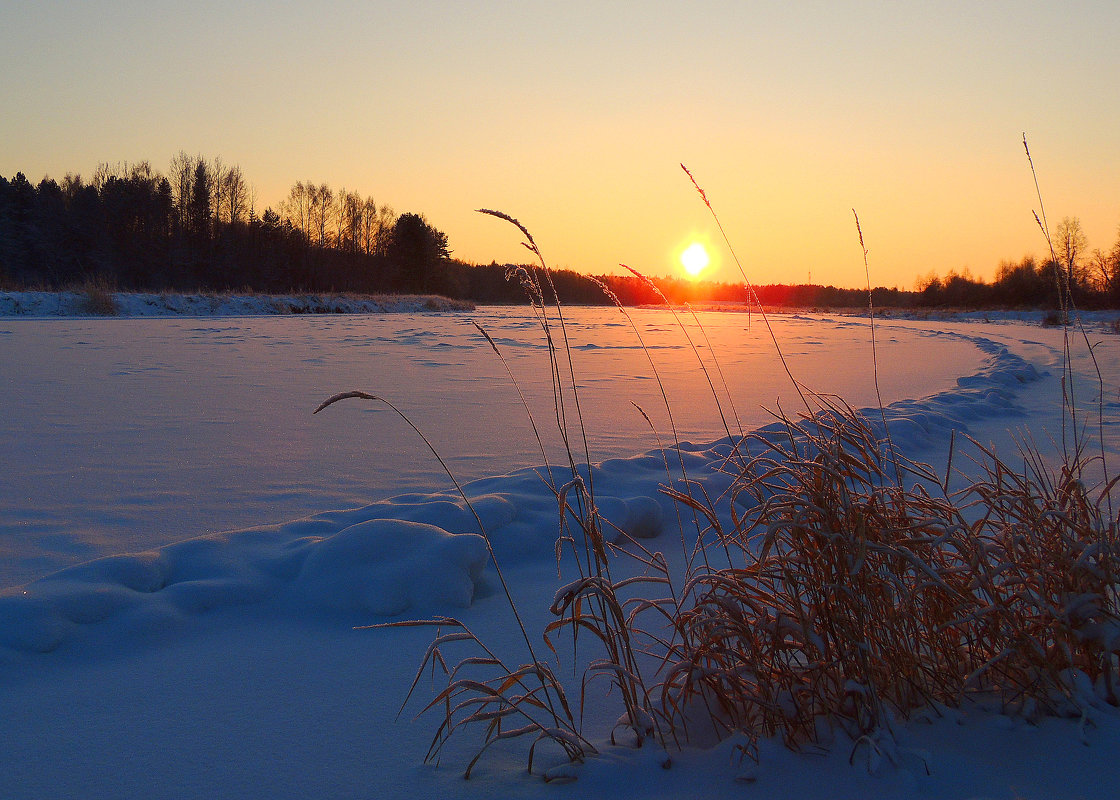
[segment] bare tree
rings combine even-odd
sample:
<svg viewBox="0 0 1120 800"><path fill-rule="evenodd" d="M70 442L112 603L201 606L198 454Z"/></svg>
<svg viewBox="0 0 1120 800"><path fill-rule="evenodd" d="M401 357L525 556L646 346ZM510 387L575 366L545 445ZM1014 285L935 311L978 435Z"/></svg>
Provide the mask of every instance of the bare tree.
<svg viewBox="0 0 1120 800"><path fill-rule="evenodd" d="M360 212L360 241L359 250L369 256L375 251L378 226L378 208L372 197L363 200Z"/></svg>
<svg viewBox="0 0 1120 800"><path fill-rule="evenodd" d="M151 179L153 172L149 163L145 160L132 165L125 161L120 161L115 164L104 162L99 163L89 184L100 191L110 179L127 180L131 178L138 178L146 181Z"/></svg>
<svg viewBox="0 0 1120 800"><path fill-rule="evenodd" d="M61 183L61 188L67 203L72 202L79 192L84 188L84 184L80 174L74 174L67 172L64 177Z"/></svg>
<svg viewBox="0 0 1120 800"><path fill-rule="evenodd" d="M227 169L223 178L224 185L222 195L224 205L221 212L226 222L232 225L238 224L246 220L249 203L249 190L246 182L239 167L235 165Z"/></svg>
<svg viewBox="0 0 1120 800"><path fill-rule="evenodd" d="M1088 270L1090 282L1097 291L1108 292L1111 280L1111 267L1109 255L1097 248L1092 251L1088 259Z"/></svg>
<svg viewBox="0 0 1120 800"><path fill-rule="evenodd" d="M317 245L321 248L327 247L329 243L328 231L333 217L333 192L328 184L324 183L316 188L312 186L313 195L311 208L312 212L312 229L317 241Z"/></svg>
<svg viewBox="0 0 1120 800"><path fill-rule="evenodd" d="M375 236L374 253L383 256L387 254L392 243L392 235L398 218L391 206L383 205L377 209L377 218Z"/></svg>
<svg viewBox="0 0 1120 800"><path fill-rule="evenodd" d="M171 159L168 177L171 185L173 202L177 213L178 225L181 230L189 230L191 226L190 211L196 159L188 155L182 150Z"/></svg>
<svg viewBox="0 0 1120 800"><path fill-rule="evenodd" d="M317 194L317 189L311 182L305 184L300 180L290 190L289 195L280 205L280 215L309 242L311 241L312 229L312 206L314 198Z"/></svg>
<svg viewBox="0 0 1120 800"><path fill-rule="evenodd" d="M1084 251L1087 246L1087 241L1078 218L1065 217L1056 229L1054 240L1056 254L1063 269L1070 290L1085 283L1086 274L1080 265Z"/></svg>
<svg viewBox="0 0 1120 800"><path fill-rule="evenodd" d="M353 252L357 249L356 244L357 239L356 232L358 225L355 218L360 216L361 199L359 194L342 188L335 197L336 205L334 210L335 230L335 247L346 252Z"/></svg>
<svg viewBox="0 0 1120 800"><path fill-rule="evenodd" d="M345 241L345 218L346 208L345 204L348 190L343 186L334 197L334 208L332 208L331 213L334 223L333 239L335 248L342 250L346 250Z"/></svg>
<svg viewBox="0 0 1120 800"><path fill-rule="evenodd" d="M221 217L224 204L224 196L226 176L228 168L224 166L221 156L216 156L208 166L209 179L210 183L211 204L214 226L214 230L217 231L222 221Z"/></svg>
<svg viewBox="0 0 1120 800"><path fill-rule="evenodd" d="M355 253L362 251L361 243L363 226L363 211L365 202L359 193L353 192L346 195L345 204L345 223L344 227L347 251Z"/></svg>

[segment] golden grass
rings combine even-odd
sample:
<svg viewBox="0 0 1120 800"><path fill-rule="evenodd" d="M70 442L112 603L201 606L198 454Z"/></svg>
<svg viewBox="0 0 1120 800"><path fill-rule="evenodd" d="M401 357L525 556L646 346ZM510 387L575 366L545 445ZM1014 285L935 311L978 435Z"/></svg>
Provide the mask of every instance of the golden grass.
<svg viewBox="0 0 1120 800"><path fill-rule="evenodd" d="M558 504L557 558L569 551L577 573L557 591L543 636L552 659L540 658L522 625L528 659L510 668L458 620L444 619L389 624L439 626L419 669L440 668L447 682L425 709L443 714L427 757L437 760L448 738L473 728L482 739L465 773L498 741L526 740L530 772L540 743L551 742L575 763L597 752L582 723L589 692L603 681L623 712L607 735L612 743L659 747L740 735L753 745L763 737L781 736L790 747L831 741L839 730L875 758L896 758L891 721L930 706L958 706L976 697L1031 718L1043 714L1090 716L1096 704L1119 705L1120 601L1114 480L1085 484L1090 461L1081 443L1063 446L1054 469L1031 446L1022 447L1023 468L1013 469L993 452L972 441L972 479L954 465L955 440L943 471L913 462L894 449L880 401L880 429L839 400L808 391L784 366L805 407L796 419L779 412L779 425L749 436L727 434L735 445L722 467L731 474L731 489L713 498L683 470L675 478L667 453L665 493L677 506L682 556L672 560L613 529L598 512L590 459L561 305L540 250L525 226L505 213L482 210L519 228L539 265L509 270L526 290L551 355L555 420L563 439L570 480L559 486L548 468L546 482ZM557 678L556 659L575 657L580 638L594 642L594 653L581 655L579 703ZM449 646L469 645L469 655L451 659ZM700 359L708 389L721 402L711 375ZM709 209L711 204L691 173L684 169ZM570 637L571 649L559 650L561 636ZM963 487L949 491L953 474Z"/></svg>
<svg viewBox="0 0 1120 800"><path fill-rule="evenodd" d="M891 718L935 704L956 706L977 693L997 700L1009 710L1032 714L1083 711L1086 698L1078 694L1080 683L1104 687L1106 701L1115 704L1116 653L1120 647L1120 608L1117 604L1116 520L1102 515L1104 485L1092 497L1065 465L1056 477L1037 459L1026 476L977 445L985 477L950 495L929 468L896 459L860 417L834 403L798 426L786 419L786 438L756 437L765 450L735 480L733 503L748 509L724 535L740 563L692 576L685 593L696 600L678 618L680 644L673 649L663 684L663 706L683 722L698 699L712 707L711 720L726 733L741 732L753 738L780 735L792 746L818 741L822 725L842 727L855 741L889 728ZM895 479L898 470L915 479L915 488L905 489Z"/></svg>

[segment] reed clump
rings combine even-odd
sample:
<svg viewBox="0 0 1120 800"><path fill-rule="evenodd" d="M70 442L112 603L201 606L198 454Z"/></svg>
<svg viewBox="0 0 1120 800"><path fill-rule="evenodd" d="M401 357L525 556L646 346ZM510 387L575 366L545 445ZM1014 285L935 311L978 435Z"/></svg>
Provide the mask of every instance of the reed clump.
<svg viewBox="0 0 1120 800"><path fill-rule="evenodd" d="M978 520L971 525L977 565L973 576L979 608L972 628L985 659L978 678L1023 711L1060 714L1081 713L1096 699L1117 707L1117 655L1120 651L1120 553L1117 549L1118 520L1111 510L1117 479L1090 487L1084 477L1087 466L1078 454L1050 470L1034 450L1025 450L1023 469L1013 469L984 448L984 476L965 489Z"/></svg>
<svg viewBox="0 0 1120 800"><path fill-rule="evenodd" d="M597 752L581 723L597 683L618 699L621 715L609 735L610 742L662 748L737 734L751 742L779 735L791 747L832 742L841 731L856 748L867 745L878 758L896 758L891 722L920 709L981 701L1013 714L1090 714L1103 705L1117 706L1119 635L1117 517L1109 509L1116 481L1090 489L1081 479L1088 467L1078 450L1053 472L1035 450L1023 448L1024 468L1017 471L973 441L972 480L948 463L942 473L901 456L886 433L886 417L876 424L836 399L802 390L807 410L753 435L736 437L722 468L733 473L729 489L715 498L667 457L664 491L681 512L681 558L670 559L613 528L597 510L593 470L582 466L567 424L578 417L578 395L559 304L549 312L547 274L521 268L510 273L526 286L550 349L557 423L563 429L570 480L562 485L547 480L561 512L556 551L578 572L556 592L544 638L553 659L561 655L558 636L591 638L595 651L583 656L578 705L556 677L560 670L538 657L506 671L474 636L458 636L486 652L453 663L443 661L444 634L424 659L429 667L438 656L448 683L427 709L443 709L432 755L451 734L482 725L482 745L468 768L497 740L530 737L530 763L541 740L552 740L574 762ZM499 670L483 680L464 675L480 668Z"/></svg>
<svg viewBox="0 0 1120 800"><path fill-rule="evenodd" d="M970 467L954 464L954 439L943 471L909 460L894 447L881 401L876 423L833 397L812 393L790 375L804 409L796 418L779 411L776 424L746 436L723 420L731 447L721 466L730 487L712 497L704 484L673 463L676 434L663 450L666 480L661 489L678 510L680 555L667 556L613 527L600 513L563 310L540 250L524 225L505 213L482 211L518 227L538 265L512 267L506 277L522 282L548 347L556 424L564 444L564 468L553 470L542 443L543 478L559 508L556 563L577 571L555 593L543 637L549 653L537 652L522 626L528 658L511 668L459 621L445 619L390 624L441 626L420 668L439 668L447 682L425 709L442 713L428 758L437 759L449 737L474 729L482 740L466 771L497 741L528 740L529 770L541 743L552 743L573 763L598 752L582 723L594 687L605 682L621 713L612 730L599 732L612 743L636 747L668 748L718 738L745 737L749 756L761 738L780 736L792 748L847 740L854 754L865 746L871 763L900 762L891 725L919 709L953 707L975 701L1030 718L1048 714L1090 718L1103 709L1120 709L1120 562L1116 486L1101 455L1090 459L1082 442L1063 448L1054 467L1033 446L1021 445L1022 468L1012 468L992 451L969 439ZM576 662L580 697L558 679L561 657ZM709 390L722 410L724 400L699 349L693 344ZM452 660L447 648L467 644L471 653ZM1099 458L1104 478L1094 484L1087 478ZM594 652L577 654L580 638L592 640ZM495 340L479 329L505 364ZM526 411L541 444L536 421L526 402ZM545 777L570 777L570 772L545 772Z"/></svg>
<svg viewBox="0 0 1120 800"><path fill-rule="evenodd" d="M726 733L741 732L753 737L781 735L790 746L819 741L820 723L839 723L855 737L871 734L888 723L892 712L959 698L960 681L952 678L969 672L969 657L951 624L969 603L965 529L952 505L926 492L904 490L894 482L895 466L865 420L834 404L799 427L786 418L783 438L753 436L761 450L734 480L731 507L746 506L724 538L734 563L690 576L685 593L694 600L678 617L681 644L674 648L663 688L664 704L681 715L696 697L706 700L713 720Z"/></svg>
<svg viewBox="0 0 1120 800"><path fill-rule="evenodd" d="M121 312L114 295L114 290L111 284L102 277L87 279L74 290L81 296L81 304L82 310L91 315L102 316L117 316Z"/></svg>
<svg viewBox="0 0 1120 800"><path fill-rule="evenodd" d="M927 467L898 458L861 415L824 399L825 409L796 423L785 418L783 434L752 437L761 451L735 479L731 507L746 507L722 538L737 563L693 574L684 589L691 602L674 621L680 640L670 651L662 685L663 709L685 725L700 704L723 734L742 733L752 739L780 735L791 747L828 740L838 726L855 741L880 741L893 719L930 706L958 706L972 698L995 703L1010 714L1089 714L1102 703L1116 707L1117 654L1120 650L1120 607L1117 603L1116 519L1105 512L1112 484L1090 492L1075 476L1075 465L1062 465L1056 475L1033 456L1028 474L1012 470L991 452L976 445L982 477L953 492ZM897 482L899 472L915 482L910 489Z"/></svg>

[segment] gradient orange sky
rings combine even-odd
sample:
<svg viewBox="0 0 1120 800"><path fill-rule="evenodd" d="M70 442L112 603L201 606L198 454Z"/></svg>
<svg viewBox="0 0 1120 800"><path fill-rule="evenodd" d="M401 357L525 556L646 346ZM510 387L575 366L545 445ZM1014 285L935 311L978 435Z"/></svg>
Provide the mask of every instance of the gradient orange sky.
<svg viewBox="0 0 1120 800"><path fill-rule="evenodd" d="M14 2L0 0L0 175L61 178L68 170L89 176L100 162L149 160L161 172L180 149L239 165L255 188L257 213L278 203L297 179L361 192L400 211L420 212L448 235L455 256L479 263L527 260L514 229L472 210L488 206L516 216L531 229L551 265L595 273L616 272L620 261L652 275L681 273L675 255L695 237L716 240L715 226L677 164L688 164L716 207L752 281L863 284L863 262L850 209L859 211L875 284L912 288L917 276L966 268L989 280L999 261L1045 250L1031 213L1038 203L1020 139L1027 132L1052 227L1064 216L1079 216L1091 247L1111 248L1120 222L1120 2L1094 2L531 2ZM738 279L718 248L710 278Z"/></svg>

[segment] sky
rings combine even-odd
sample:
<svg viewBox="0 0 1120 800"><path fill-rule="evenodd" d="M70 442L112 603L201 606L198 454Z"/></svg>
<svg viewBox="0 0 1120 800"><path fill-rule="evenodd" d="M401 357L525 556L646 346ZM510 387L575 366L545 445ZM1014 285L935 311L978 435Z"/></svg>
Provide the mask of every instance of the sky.
<svg viewBox="0 0 1120 800"><path fill-rule="evenodd" d="M404 212L422 213L448 236L454 256L475 263L527 261L516 229L473 210L485 207L511 213L531 229L550 266L600 274L618 272L622 263L651 275L683 274L676 256L695 240L709 243L713 261L703 278L743 280L710 215L679 165L686 164L707 193L750 281L864 286L864 262L851 210L860 214L872 283L908 289L929 272L964 271L991 280L1000 261L1045 254L1046 244L1031 212L1040 206L1021 140L1027 133L1051 229L1065 216L1079 218L1091 248L1111 249L1120 225L1120 51L1118 2L623 2L238 2L0 2L0 176L92 175L98 164L147 160L162 172L180 150L239 165L254 189L257 212L277 206L297 179L347 188Z"/></svg>

